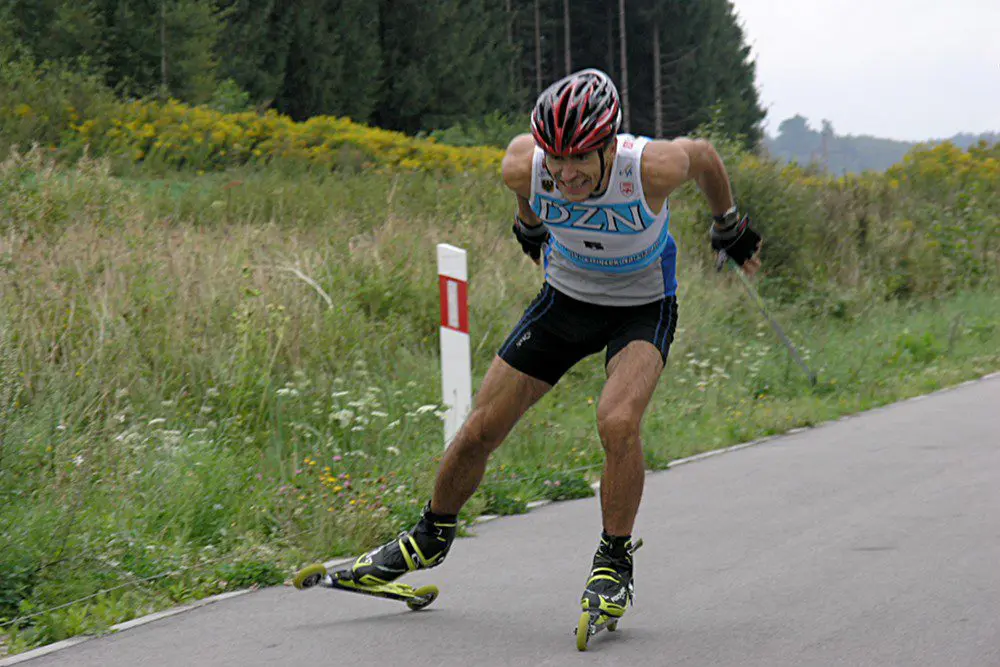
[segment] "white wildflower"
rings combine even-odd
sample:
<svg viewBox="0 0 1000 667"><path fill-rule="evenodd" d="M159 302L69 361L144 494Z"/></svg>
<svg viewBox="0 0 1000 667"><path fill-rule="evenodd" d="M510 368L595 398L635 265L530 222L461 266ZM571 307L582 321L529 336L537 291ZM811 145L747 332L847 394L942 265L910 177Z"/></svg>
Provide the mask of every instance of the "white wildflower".
<svg viewBox="0 0 1000 667"><path fill-rule="evenodd" d="M354 419L355 414L352 410L344 409L330 414L330 421L339 421L342 428L345 428L351 424Z"/></svg>

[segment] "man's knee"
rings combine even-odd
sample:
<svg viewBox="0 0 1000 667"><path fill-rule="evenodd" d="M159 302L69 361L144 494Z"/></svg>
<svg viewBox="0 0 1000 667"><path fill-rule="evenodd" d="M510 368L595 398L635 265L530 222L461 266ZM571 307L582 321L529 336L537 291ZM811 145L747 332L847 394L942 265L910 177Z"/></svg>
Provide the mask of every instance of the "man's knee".
<svg viewBox="0 0 1000 667"><path fill-rule="evenodd" d="M501 423L496 417L496 413L488 405L473 408L470 412L461 429L457 440L461 441L463 447L487 453L491 452L500 445L510 429L510 425Z"/></svg>
<svg viewBox="0 0 1000 667"><path fill-rule="evenodd" d="M621 408L598 412L598 432L604 449L609 453L622 452L634 446L638 445L640 437L640 418L629 410Z"/></svg>

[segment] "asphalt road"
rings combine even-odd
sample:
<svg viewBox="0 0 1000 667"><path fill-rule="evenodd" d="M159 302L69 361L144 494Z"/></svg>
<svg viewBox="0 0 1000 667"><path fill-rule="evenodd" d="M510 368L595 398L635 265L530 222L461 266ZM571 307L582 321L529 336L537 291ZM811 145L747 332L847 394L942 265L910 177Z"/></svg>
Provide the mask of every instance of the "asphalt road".
<svg viewBox="0 0 1000 667"><path fill-rule="evenodd" d="M579 613L578 602L601 527L597 498L547 505L527 514L480 525L475 538L458 540L444 566L403 579L411 584L437 583L442 596L424 612L410 612L400 603L322 589L271 588L227 600L31 660L27 666L116 667L120 666L395 665L406 667L616 665L687 666L1000 666L1000 377L992 378L648 476L636 533L646 544L636 555L637 604L622 621L619 632L595 636L587 653L577 653L573 632Z"/></svg>

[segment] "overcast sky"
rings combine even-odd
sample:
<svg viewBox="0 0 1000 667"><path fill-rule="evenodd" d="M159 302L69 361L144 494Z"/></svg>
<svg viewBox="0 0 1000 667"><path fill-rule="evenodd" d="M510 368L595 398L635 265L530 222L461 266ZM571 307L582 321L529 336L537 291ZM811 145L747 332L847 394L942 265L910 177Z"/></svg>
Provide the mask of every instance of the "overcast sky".
<svg viewBox="0 0 1000 667"><path fill-rule="evenodd" d="M773 137L781 121L798 113L809 119L810 126L819 130L822 119L829 119L838 135L861 134L904 140L943 138L962 132L1000 131L1000 0L732 0L757 64L757 79L762 105L768 112L764 130Z"/></svg>

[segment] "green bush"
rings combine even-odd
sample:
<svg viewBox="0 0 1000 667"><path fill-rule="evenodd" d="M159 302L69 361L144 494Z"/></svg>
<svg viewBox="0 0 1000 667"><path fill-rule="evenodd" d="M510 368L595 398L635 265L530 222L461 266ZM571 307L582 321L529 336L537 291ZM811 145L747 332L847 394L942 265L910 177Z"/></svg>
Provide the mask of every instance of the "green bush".
<svg viewBox="0 0 1000 667"><path fill-rule="evenodd" d="M65 65L44 62L39 64L22 47L14 46L0 46L0 160L7 155L11 147L16 145L26 150L35 144L54 150L67 139L73 124L85 119L103 116L115 105L114 95L97 76L72 70Z"/></svg>
<svg viewBox="0 0 1000 667"><path fill-rule="evenodd" d="M461 147L490 146L505 149L512 139L519 134L530 131L527 121L523 115L513 115L494 112L478 120L458 124L451 127L422 133L417 136L426 137L443 144Z"/></svg>
<svg viewBox="0 0 1000 667"><path fill-rule="evenodd" d="M217 573L220 578L226 581L226 588L232 590L246 588L253 586L273 586L284 582L285 576L281 569L271 563L256 561L239 561L234 563L222 565L217 568Z"/></svg>

